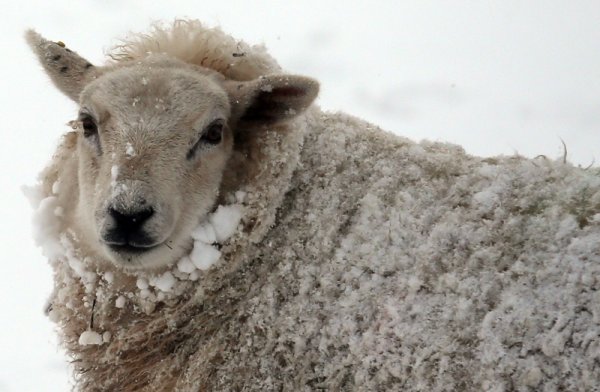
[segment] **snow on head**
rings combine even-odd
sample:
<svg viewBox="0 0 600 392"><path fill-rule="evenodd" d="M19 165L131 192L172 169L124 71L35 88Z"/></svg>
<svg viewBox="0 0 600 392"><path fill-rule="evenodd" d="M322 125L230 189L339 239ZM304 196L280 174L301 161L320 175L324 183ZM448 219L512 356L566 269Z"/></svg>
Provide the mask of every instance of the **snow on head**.
<svg viewBox="0 0 600 392"><path fill-rule="evenodd" d="M117 180L119 172L119 166L117 165L113 165L111 168L111 185L113 188L116 187L117 183Z"/></svg>

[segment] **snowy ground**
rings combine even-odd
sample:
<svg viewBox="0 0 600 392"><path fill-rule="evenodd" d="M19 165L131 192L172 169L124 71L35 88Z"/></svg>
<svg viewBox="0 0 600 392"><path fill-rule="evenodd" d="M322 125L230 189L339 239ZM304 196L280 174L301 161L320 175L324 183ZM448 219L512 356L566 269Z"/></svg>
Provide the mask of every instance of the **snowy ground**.
<svg viewBox="0 0 600 392"><path fill-rule="evenodd" d="M63 391L68 389L68 371L63 356L57 351L51 324L42 316L42 307L51 288L50 269L30 239L30 209L18 187L31 182L49 158L60 134L67 129L64 124L75 117L76 107L53 88L26 46L21 33L32 26L50 39L63 41L93 62L102 62L102 51L128 30L144 30L150 21L185 16L201 19L251 43L264 43L287 71L313 76L322 82L322 92L318 102L325 109L347 111L409 138L450 141L464 146L468 152L483 156L518 153L531 157L543 154L550 157L563 156L561 138L568 147L568 160L585 167L600 157L600 3L593 1L404 1L309 1L295 2L259 1L255 2L199 1L154 2L105 0L76 2L64 0L19 2L2 0L3 21L0 27L3 58L0 91L2 127L1 162L2 215L0 235L4 240L5 256L0 271L0 391Z"/></svg>

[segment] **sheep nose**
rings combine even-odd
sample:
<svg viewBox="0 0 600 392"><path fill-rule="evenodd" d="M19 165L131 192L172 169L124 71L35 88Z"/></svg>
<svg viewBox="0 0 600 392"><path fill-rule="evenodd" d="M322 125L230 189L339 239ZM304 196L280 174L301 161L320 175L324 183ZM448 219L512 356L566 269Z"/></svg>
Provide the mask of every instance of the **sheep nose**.
<svg viewBox="0 0 600 392"><path fill-rule="evenodd" d="M121 230L129 232L135 232L155 213L152 207L141 210L137 211L130 211L124 212L111 207L108 212L115 221L117 227Z"/></svg>
<svg viewBox="0 0 600 392"><path fill-rule="evenodd" d="M113 207L108 207L108 213L112 219L111 228L106 231L103 235L104 242L115 250L142 251L152 246L154 241L143 228L144 223L148 221L154 214L154 209L150 207L140 210L134 211L128 210L126 211L117 209Z"/></svg>

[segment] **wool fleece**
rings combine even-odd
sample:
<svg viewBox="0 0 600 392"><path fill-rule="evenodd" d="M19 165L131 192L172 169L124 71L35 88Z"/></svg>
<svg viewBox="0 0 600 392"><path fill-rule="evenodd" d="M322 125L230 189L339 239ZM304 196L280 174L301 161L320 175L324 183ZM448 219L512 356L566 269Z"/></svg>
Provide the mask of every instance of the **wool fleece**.
<svg viewBox="0 0 600 392"><path fill-rule="evenodd" d="M213 262L196 267L187 259L173 260L162 270L130 271L88 256L63 216L76 189L73 178L76 133L68 132L32 196L36 201L37 238L54 270L55 289L49 301L48 314L57 325L62 344L71 359L78 390L87 391L483 391L592 391L600 381L600 172L542 158L532 160L518 157L477 158L450 144L410 141L343 113L324 113L315 105L291 122L257 132L251 153L237 152L235 170L252 167L243 177L226 170L220 191L222 208L236 207L240 222L221 245ZM249 80L281 70L262 47L250 46L195 21L179 21L167 28L156 27L150 34L133 37L111 53L111 62L132 61L158 52L219 72L231 80ZM195 240L205 238L206 232L195 232Z"/></svg>

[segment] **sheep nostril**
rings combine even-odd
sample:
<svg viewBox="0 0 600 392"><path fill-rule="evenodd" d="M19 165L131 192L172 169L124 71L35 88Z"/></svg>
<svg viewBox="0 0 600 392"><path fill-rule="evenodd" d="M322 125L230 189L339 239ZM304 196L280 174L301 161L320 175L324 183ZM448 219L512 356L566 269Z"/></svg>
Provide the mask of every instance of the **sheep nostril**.
<svg viewBox="0 0 600 392"><path fill-rule="evenodd" d="M112 207L109 208L109 213L114 220L115 220L116 226L123 230L131 231L139 229L154 213L154 209L151 207L136 211L120 211Z"/></svg>

